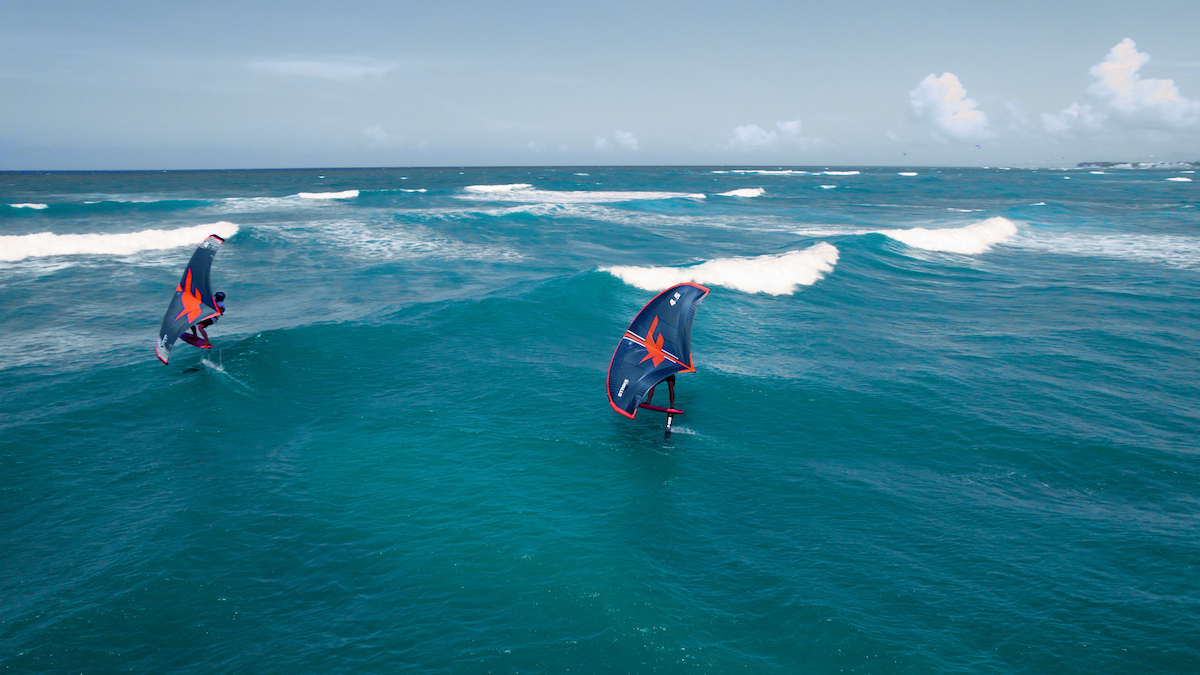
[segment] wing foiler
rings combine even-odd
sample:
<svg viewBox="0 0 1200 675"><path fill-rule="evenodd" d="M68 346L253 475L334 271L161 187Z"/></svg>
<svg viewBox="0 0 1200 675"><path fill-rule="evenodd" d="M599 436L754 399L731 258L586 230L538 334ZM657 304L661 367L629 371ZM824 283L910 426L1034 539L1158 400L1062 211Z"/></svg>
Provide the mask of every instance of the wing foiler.
<svg viewBox="0 0 1200 675"><path fill-rule="evenodd" d="M620 414L632 419L646 394L654 386L669 376L681 372L695 372L690 349L690 336L693 322L700 303L709 292L708 288L690 282L671 287L657 295L635 317L617 346L609 366L607 386L610 405ZM655 408L666 413L667 409Z"/></svg>
<svg viewBox="0 0 1200 675"><path fill-rule="evenodd" d="M210 273L212 264L218 249L225 239L214 234L207 237L192 255L164 316L156 347L156 355L164 364L168 362L172 346L179 337L193 325L220 314L216 308L212 296Z"/></svg>

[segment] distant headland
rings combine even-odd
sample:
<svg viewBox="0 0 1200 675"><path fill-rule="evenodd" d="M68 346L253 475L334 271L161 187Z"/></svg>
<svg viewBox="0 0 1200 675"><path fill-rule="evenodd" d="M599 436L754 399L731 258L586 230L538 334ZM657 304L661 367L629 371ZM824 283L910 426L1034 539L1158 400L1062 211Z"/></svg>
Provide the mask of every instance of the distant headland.
<svg viewBox="0 0 1200 675"><path fill-rule="evenodd" d="M1136 163L1130 162L1084 162L1077 164L1077 168L1110 169L1196 169L1200 169L1200 161L1195 162L1140 162Z"/></svg>

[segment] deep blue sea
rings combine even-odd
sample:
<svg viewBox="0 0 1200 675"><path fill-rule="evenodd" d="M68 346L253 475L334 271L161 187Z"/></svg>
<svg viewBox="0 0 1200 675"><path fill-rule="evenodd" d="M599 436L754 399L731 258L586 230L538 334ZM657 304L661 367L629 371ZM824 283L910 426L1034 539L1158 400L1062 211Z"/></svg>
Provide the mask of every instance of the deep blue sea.
<svg viewBox="0 0 1200 675"><path fill-rule="evenodd" d="M374 674L379 673L1200 673L1200 189L1193 168L1075 169L593 167L0 174L0 673ZM710 287L691 332L696 372L678 376L674 434L664 439L662 414L617 415L604 394L608 363L631 318L660 290L687 280ZM226 237L212 268L213 288L229 294L209 354L178 342L167 366L155 359L156 332L191 252L210 233Z"/></svg>

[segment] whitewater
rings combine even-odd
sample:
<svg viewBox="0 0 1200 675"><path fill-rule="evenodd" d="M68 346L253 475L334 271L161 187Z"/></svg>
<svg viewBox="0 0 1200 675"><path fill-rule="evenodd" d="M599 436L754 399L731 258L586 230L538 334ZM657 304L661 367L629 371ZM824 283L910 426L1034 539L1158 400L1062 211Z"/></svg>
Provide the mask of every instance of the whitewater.
<svg viewBox="0 0 1200 675"><path fill-rule="evenodd" d="M1197 672L1200 544L1200 365L1200 199L1191 168L1130 165L1087 169L771 166L316 169L268 171L0 173L0 669L5 672L828 673ZM709 287L691 333L695 372L678 375L673 434L653 410L629 420L610 409L603 386L610 358L630 321L658 291L686 281ZM155 335L190 254L211 233L225 238L212 267L213 289L227 292L227 313L210 329L211 353L177 342L168 366L154 358Z"/></svg>

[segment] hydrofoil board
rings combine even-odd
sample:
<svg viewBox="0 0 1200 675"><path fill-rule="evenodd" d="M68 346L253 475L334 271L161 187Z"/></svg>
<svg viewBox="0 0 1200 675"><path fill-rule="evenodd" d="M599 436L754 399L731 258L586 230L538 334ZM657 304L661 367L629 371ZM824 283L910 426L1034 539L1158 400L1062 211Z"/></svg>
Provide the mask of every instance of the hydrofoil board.
<svg viewBox="0 0 1200 675"><path fill-rule="evenodd" d="M210 342L197 336L194 336L190 333L185 333L180 336L180 339L196 347L203 349L210 349L214 346Z"/></svg>
<svg viewBox="0 0 1200 675"><path fill-rule="evenodd" d="M646 403L640 403L637 407L665 413L673 415L678 414L683 414L683 410L662 407Z"/></svg>

